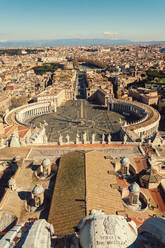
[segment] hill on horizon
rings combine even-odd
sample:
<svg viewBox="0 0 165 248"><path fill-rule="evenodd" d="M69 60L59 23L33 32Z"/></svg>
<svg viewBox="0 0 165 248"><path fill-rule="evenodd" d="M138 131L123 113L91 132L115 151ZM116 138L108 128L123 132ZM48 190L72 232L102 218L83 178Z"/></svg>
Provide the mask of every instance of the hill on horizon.
<svg viewBox="0 0 165 248"><path fill-rule="evenodd" d="M108 45L121 45L140 44L165 44L165 41L151 41L147 42L143 41L137 42L129 40L121 40L101 39L57 39L55 40L31 40L11 41L6 41L0 42L0 47L4 48L8 47L8 48L12 47L12 48L34 47L44 47L65 46L89 46Z"/></svg>

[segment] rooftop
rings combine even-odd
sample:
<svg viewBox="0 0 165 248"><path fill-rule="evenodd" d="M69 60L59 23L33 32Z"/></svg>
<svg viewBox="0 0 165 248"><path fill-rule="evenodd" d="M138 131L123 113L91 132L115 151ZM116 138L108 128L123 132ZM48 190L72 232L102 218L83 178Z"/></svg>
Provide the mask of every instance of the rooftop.
<svg viewBox="0 0 165 248"><path fill-rule="evenodd" d="M74 232L74 229L81 218L82 219L85 215L85 173L84 166L85 160L84 162L85 157L83 152L72 152L65 155L61 158L54 191L52 199L50 211L48 219L48 222L54 225L55 234L58 235L70 234Z"/></svg>

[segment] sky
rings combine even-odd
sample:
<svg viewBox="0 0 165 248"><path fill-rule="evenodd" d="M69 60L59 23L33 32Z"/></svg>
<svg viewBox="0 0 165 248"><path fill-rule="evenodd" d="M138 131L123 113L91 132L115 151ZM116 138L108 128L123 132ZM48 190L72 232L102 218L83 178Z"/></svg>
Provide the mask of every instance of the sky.
<svg viewBox="0 0 165 248"><path fill-rule="evenodd" d="M136 41L165 40L165 16L164 12L165 8L165 0L87 0L27 0L0 0L0 42L8 40L41 40L80 38L95 38L118 39L126 39Z"/></svg>

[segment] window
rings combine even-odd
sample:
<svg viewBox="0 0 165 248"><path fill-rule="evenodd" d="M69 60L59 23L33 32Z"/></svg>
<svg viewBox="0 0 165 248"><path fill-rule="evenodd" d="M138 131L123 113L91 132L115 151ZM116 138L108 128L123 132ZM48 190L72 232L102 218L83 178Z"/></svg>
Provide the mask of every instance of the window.
<svg viewBox="0 0 165 248"><path fill-rule="evenodd" d="M48 168L47 168L45 169L44 170L44 176L48 176Z"/></svg>
<svg viewBox="0 0 165 248"><path fill-rule="evenodd" d="M41 202L40 203L40 198L36 196L35 199L35 204L38 208L39 207Z"/></svg>
<svg viewBox="0 0 165 248"><path fill-rule="evenodd" d="M127 175L127 167L124 167L123 170L123 174L126 175Z"/></svg>
<svg viewBox="0 0 165 248"><path fill-rule="evenodd" d="M133 195L132 204L137 204L138 200L138 196L137 195Z"/></svg>

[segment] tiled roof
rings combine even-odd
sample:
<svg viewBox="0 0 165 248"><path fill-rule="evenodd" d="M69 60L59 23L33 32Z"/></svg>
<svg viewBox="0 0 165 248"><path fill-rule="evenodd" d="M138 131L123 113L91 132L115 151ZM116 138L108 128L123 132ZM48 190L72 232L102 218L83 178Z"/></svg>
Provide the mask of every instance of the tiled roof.
<svg viewBox="0 0 165 248"><path fill-rule="evenodd" d="M55 234L60 235L69 234L74 232L74 228L78 223L85 215L85 178L84 171L85 173L84 166L84 153L80 152L73 152L63 156L61 159L57 177L54 191L51 204L50 211L48 219L48 222L54 224Z"/></svg>
<svg viewBox="0 0 165 248"><path fill-rule="evenodd" d="M77 152L68 153L62 157L58 173L48 220L50 222L54 225L56 235L63 235L73 233L75 227L81 219L93 209L99 210L99 209L103 210L105 214L114 214L118 211L119 214L125 216L127 213L130 218L135 220L138 225L142 224L144 220L155 214L160 217L165 210L165 204L159 190L155 189L151 190L145 188L141 188L141 192L146 196L148 202L155 206L159 206L153 210L149 208L142 212L136 212L124 207L119 189L128 188L129 184L125 179L120 179L113 173L108 173L108 171L114 171L113 162L111 158L107 159L107 153L102 152L97 150L98 151L85 151L85 161L79 168L80 162L71 162L75 154L82 154ZM136 169L137 173L147 168L146 158L133 158L131 161ZM77 157L78 161L81 160ZM78 168L79 172L76 172Z"/></svg>
<svg viewBox="0 0 165 248"><path fill-rule="evenodd" d="M116 176L108 173L108 169L113 171L114 169L110 161L110 160L103 158L107 155L105 153L98 151L91 151L86 154L86 202L87 214L89 214L90 210L93 209L99 209L103 210L105 214L115 214L117 210L124 210L123 204L122 203L121 196L117 188L111 187L110 188L110 184L112 185L116 185L117 187L117 183Z"/></svg>
<svg viewBox="0 0 165 248"><path fill-rule="evenodd" d="M29 130L29 128L24 126L18 126L18 131L20 139L21 138L23 138Z"/></svg>

